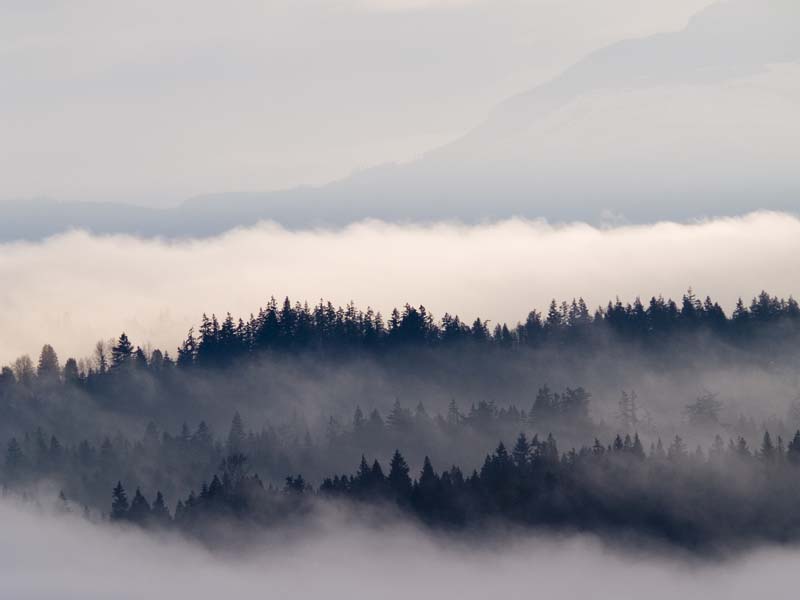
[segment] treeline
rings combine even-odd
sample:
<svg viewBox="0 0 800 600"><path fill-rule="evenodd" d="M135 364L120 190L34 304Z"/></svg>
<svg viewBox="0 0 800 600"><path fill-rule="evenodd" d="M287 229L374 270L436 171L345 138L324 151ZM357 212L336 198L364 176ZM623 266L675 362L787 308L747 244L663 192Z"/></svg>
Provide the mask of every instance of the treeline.
<svg viewBox="0 0 800 600"><path fill-rule="evenodd" d="M545 386L538 390L528 409L513 406L499 407L491 402L482 401L464 410L452 399L445 413L429 413L420 400L413 409L396 400L386 415L375 407L365 413L358 405L350 421L344 422L333 416L329 417L324 431L312 437L301 421L265 426L255 430L236 412L225 435L217 435L204 420L192 428L184 423L177 432L162 431L154 422L148 423L141 437L131 439L120 432L96 441L86 438L74 443L63 442L55 433L46 434L42 427L8 439L4 460L0 467L0 481L5 487L23 489L43 480L58 482L69 496L80 503L95 507L104 503L109 482L122 476L125 480L147 488L159 487L172 496L198 485L198 479L212 473L226 455L246 453L250 465L269 481L280 481L287 472L300 470L316 478L341 468L363 452L379 454L388 452L396 446L413 446L412 459L421 461L425 453L434 453L452 460L477 464L481 458L473 449L522 428L530 431L563 430L575 433L593 431L588 411L591 394L579 387L556 392ZM630 412L633 420L637 413L635 405Z"/></svg>
<svg viewBox="0 0 800 600"><path fill-rule="evenodd" d="M530 437L552 433L565 443L576 444L588 436L608 437L617 432L642 432L648 440L665 433L654 426L639 405L637 393L625 390L619 396L614 423L606 424L591 420L589 412L592 395L580 386L556 391L545 385L537 390L527 407L514 405L500 406L491 401L481 401L464 408L452 398L444 412L429 412L420 400L413 409L396 400L387 413L375 407L363 411L358 405L350 420L329 416L325 428L312 434L301 419L254 427L235 412L228 428L216 433L204 420L191 427L186 423L172 432L149 422L140 436L130 437L119 432L94 439L87 437L73 442L65 441L54 431L46 433L43 427L11 437L6 444L4 460L0 463L0 482L5 489L22 490L35 487L38 481L56 482L76 502L97 509L105 504L108 486L119 478L138 488L159 489L172 498L198 486L201 479L209 477L226 456L241 453L248 457L248 465L269 483L280 482L287 472L302 472L311 480L320 480L330 472L339 472L362 455L387 456L397 447L409 448L408 458L414 464L421 464L428 454L450 463L477 468L483 458L480 450L498 439L509 439L521 430ZM722 405L715 395L708 393L683 406L684 429L699 437L715 431L744 440L757 440L767 429L785 439L800 425L800 403L793 404L786 421L777 418L760 424L742 416L731 425L720 424L719 415Z"/></svg>
<svg viewBox="0 0 800 600"><path fill-rule="evenodd" d="M263 419L284 418L295 412L310 413L312 403L339 418L359 403L387 409L398 394L413 407L419 400L441 412L450 396L475 405L492 398L499 406L529 407L535 390L545 381L594 389L599 398L607 398L623 387L639 387L649 374L675 373L675 383L687 382L679 400L702 389L703 370L728 369L743 373L739 366L787 378L796 367L800 346L800 320L794 299L783 300L762 293L747 306L741 303L729 319L711 299L701 302L689 292L678 303L654 297L648 305L613 303L590 314L584 302L554 304L546 316L533 311L524 324L493 327L479 319L469 326L449 314L437 321L422 307L407 306L385 322L376 312L337 308L322 302L312 309L286 300L280 308L274 300L256 315L246 320L204 318L197 334L191 332L176 353L136 345L125 333L110 343L97 343L93 357L60 361L54 347L45 344L37 361L24 356L0 371L0 436L6 438L40 426L73 443L81 436L105 434L104 423L113 422L130 434L151 420L173 429L187 419L204 419L214 427L226 426L234 410L261 415ZM793 392L768 390L785 396Z"/></svg>
<svg viewBox="0 0 800 600"><path fill-rule="evenodd" d="M800 539L800 443L800 431L787 443L766 432L758 448L751 449L742 437L725 443L719 435L707 449L690 450L678 435L666 446L659 440L646 449L636 434L617 437L607 446L596 439L593 444L561 453L553 436L529 439L521 433L510 450L501 442L479 469L466 474L455 465L438 473L427 456L417 477L412 477L407 460L396 450L387 467L363 457L355 473L326 478L315 492L302 475L288 476L282 488L263 484L257 475L249 471L247 458L241 452L227 456L216 476L178 502L171 516L159 492L152 507L138 488L131 503L121 481L112 492L111 519L147 525L166 524L203 537L222 519L273 526L311 510L316 502L339 501L392 507L430 526L460 529L489 526L501 522L560 531L568 530L652 537L691 548L728 548L755 541L790 542Z"/></svg>
<svg viewBox="0 0 800 600"><path fill-rule="evenodd" d="M0 391L16 383L31 387L35 382L79 384L98 377L130 370L144 370L157 374L177 368L232 366L244 357L269 352L321 352L327 358L334 358L348 352L384 353L391 350L430 348L545 348L587 351L611 340L638 343L656 349L675 336L709 335L739 347L766 341L773 347L796 342L800 331L800 308L794 298L780 299L763 291L747 305L740 299L730 317L709 297L702 301L689 290L678 302L654 296L645 304L638 298L624 305L619 299L591 312L582 298L558 304L554 299L545 315L533 309L522 323L490 325L490 321L478 318L469 324L447 313L437 322L424 306L415 307L407 304L402 310L394 309L388 319L371 309L359 310L352 303L343 308L321 301L314 307L285 299L281 305L274 299L247 320L228 315L220 321L215 315L204 315L197 331L192 328L173 356L158 349L148 352L133 344L124 332L110 348L99 342L91 360L68 359L62 369L54 349L48 345L44 346L37 365L25 355L0 371Z"/></svg>
<svg viewBox="0 0 800 600"><path fill-rule="evenodd" d="M638 297L632 304L623 304L619 299L591 312L582 298L559 303L553 300L546 315L533 309L524 321L512 326L504 323L491 326L489 321L476 318L471 325L447 313L437 322L424 306L415 307L406 304L402 310L394 309L386 322L380 312L358 310L352 303L343 308L322 301L311 309L308 304L292 303L287 297L281 306L272 298L266 307L247 320L235 319L229 314L220 322L215 315L203 316L197 335L191 330L177 352L177 365L225 365L242 355L267 350L300 351L304 350L339 351L347 349L376 351L394 348L452 346L470 346L508 348L553 346L568 347L585 346L595 340L607 340L610 333L622 340L662 340L674 334L710 333L734 341L746 342L767 326L780 324L780 332L770 328L770 336L796 336L800 331L800 306L791 296L787 301L762 292L747 307L740 298L730 319L719 305L708 297L702 302L690 290L679 302L654 296L646 306Z"/></svg>

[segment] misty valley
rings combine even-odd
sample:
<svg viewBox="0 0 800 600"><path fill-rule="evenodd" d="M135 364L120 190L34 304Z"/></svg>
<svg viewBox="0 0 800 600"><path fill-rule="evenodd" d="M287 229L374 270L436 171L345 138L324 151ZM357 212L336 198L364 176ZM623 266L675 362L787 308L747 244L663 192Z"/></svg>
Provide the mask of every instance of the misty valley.
<svg viewBox="0 0 800 600"><path fill-rule="evenodd" d="M800 0L244 0L232 3L189 0L2 0L0 12L0 600L101 600L259 598L294 600L547 598L551 600L745 600L792 597L800 556L800 193Z"/></svg>
<svg viewBox="0 0 800 600"><path fill-rule="evenodd" d="M6 441L2 473L3 497L97 523L184 536L210 548L229 548L273 534L312 536L318 515L334 509L370 529L408 520L435 536L473 536L491 531L520 529L549 534L592 534L616 545L630 539L710 555L797 541L800 531L800 383L798 376L800 309L794 298L780 299L763 292L747 303L740 300L730 316L711 298L700 300L690 290L677 301L654 296L647 303L614 301L591 311L582 299L552 304L544 315L534 310L516 324L495 324L479 318L470 324L449 313L437 320L422 306L406 305L385 317L371 309L272 300L249 318L205 316L172 351L137 346L125 333L110 342L99 341L90 357L61 361L54 347L45 344L37 361L24 355L2 370L0 378L0 430Z"/></svg>

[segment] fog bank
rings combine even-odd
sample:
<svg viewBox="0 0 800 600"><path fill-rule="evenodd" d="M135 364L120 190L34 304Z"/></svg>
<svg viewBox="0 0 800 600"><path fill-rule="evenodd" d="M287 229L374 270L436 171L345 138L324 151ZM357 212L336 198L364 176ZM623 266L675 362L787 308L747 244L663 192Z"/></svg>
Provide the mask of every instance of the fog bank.
<svg viewBox="0 0 800 600"><path fill-rule="evenodd" d="M278 543L266 536L263 546L243 553L214 555L188 542L148 535L140 531L122 531L107 525L94 525L75 517L46 516L4 501L0 502L0 518L5 525L0 544L0 589L3 596L30 600L79 598L83 600L112 598L189 597L199 600L248 594L280 598L372 598L445 597L471 599L540 595L551 598L612 598L691 599L759 597L767 589L791 589L793 570L799 556L795 550L763 550L730 562L694 564L686 557L672 558L657 554L613 552L596 541L584 538L555 540L529 535L475 546L434 539L407 526L374 531L344 520L341 515L329 515L315 535Z"/></svg>
<svg viewBox="0 0 800 600"><path fill-rule="evenodd" d="M447 310L469 320L479 315L494 322L522 320L530 309L545 309L551 298L566 299L583 296L591 308L618 296L625 301L659 295L678 297L691 285L699 297L709 294L729 311L741 294L747 300L762 289L783 297L794 293L800 265L800 219L789 215L763 212L740 217L685 224L665 222L653 225L598 228L581 223L555 227L539 221L512 220L475 227L444 223L428 226L363 222L338 230L289 231L268 223L209 239L170 242L122 236L94 236L78 231L35 243L0 244L0 365L25 352L35 355L45 342L54 345L61 357L89 355L96 340L116 336L124 329L137 344L149 343L172 351L205 311L246 316L265 304L271 294L316 302L322 297L343 304L351 300L387 313L402 303L423 304L438 318Z"/></svg>

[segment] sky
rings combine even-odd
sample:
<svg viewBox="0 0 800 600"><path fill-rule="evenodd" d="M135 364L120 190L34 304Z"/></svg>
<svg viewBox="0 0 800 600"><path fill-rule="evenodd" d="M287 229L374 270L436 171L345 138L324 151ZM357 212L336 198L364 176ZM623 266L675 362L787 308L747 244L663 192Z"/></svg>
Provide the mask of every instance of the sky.
<svg viewBox="0 0 800 600"><path fill-rule="evenodd" d="M710 4L712 0L526 0L243 0L231 6L209 1L5 0L0 6L0 73L4 88L0 103L0 201L44 196L61 200L120 201L166 207L196 194L273 189L326 182L370 166L411 159L456 138L484 120L496 104L554 76L591 51L615 41L683 28L692 14Z"/></svg>
<svg viewBox="0 0 800 600"><path fill-rule="evenodd" d="M90 357L96 340L116 337L124 330L135 344L169 350L173 354L191 326L197 326L203 313L248 317L273 296L316 303L321 297L341 306L352 300L363 310L370 306L387 316L393 307L424 304L438 319L447 311L471 322L475 317L513 324L524 319L531 309L546 310L550 301L583 297L592 309L618 297L625 302L661 295L678 299L691 286L700 298L710 295L730 313L740 295L747 301L764 289L783 298L797 293L797 274L800 270L800 218L778 213L754 213L748 216L680 224L667 222L651 225L596 227L581 223L557 226L540 221L511 220L488 225L400 225L377 222L357 223L342 229L293 231L268 223L203 240L170 241L122 236L94 236L77 231L39 242L0 243L0 282L14 282L0 289L0 366L27 352L35 359L44 343L53 344L61 359Z"/></svg>

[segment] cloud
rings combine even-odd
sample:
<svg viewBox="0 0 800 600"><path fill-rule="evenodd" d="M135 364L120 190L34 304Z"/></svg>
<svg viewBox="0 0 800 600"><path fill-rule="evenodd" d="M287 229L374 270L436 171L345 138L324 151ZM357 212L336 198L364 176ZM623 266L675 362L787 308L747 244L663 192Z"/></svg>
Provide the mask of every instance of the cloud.
<svg viewBox="0 0 800 600"><path fill-rule="evenodd" d="M276 543L265 536L263 547L235 555L210 552L174 538L149 537L140 531L122 531L107 525L93 525L75 518L44 515L2 500L0 506L4 530L0 543L0 576L5 597L34 600L61 599L192 598L202 600L222 597L331 598L379 598L402 600L411 597L446 597L474 600L490 597L611 598L645 598L660 600L679 598L726 598L734 600L758 597L765 589L792 590L797 549L763 550L730 562L700 564L656 554L615 552L591 539L575 537L558 540L533 535L507 536L493 544L472 543L470 547L440 538L435 539L408 526L392 526L379 530L368 529L354 520L331 522L315 536Z"/></svg>
<svg viewBox="0 0 800 600"><path fill-rule="evenodd" d="M406 302L425 305L438 318L446 311L472 320L475 316L513 323L524 318L530 309L545 309L551 298L566 299L582 296L592 308L618 296L625 301L659 295L678 297L691 285L699 296L711 295L730 310L741 294L746 300L763 289L780 296L795 294L800 263L800 219L782 213L755 213L747 216L684 224L665 222L653 225L600 228L578 223L556 227L539 221L512 220L475 227L444 223L426 226L363 222L338 230L289 231L270 223L208 239L167 242L124 236L95 237L83 232L68 233L39 243L18 242L0 245L0 365L23 353L37 354L43 343L53 344L62 358L88 355L96 340L110 338L125 330L135 342L173 350L204 312L246 316L265 304L271 294L312 303L324 298L343 305L349 301L385 312Z"/></svg>

